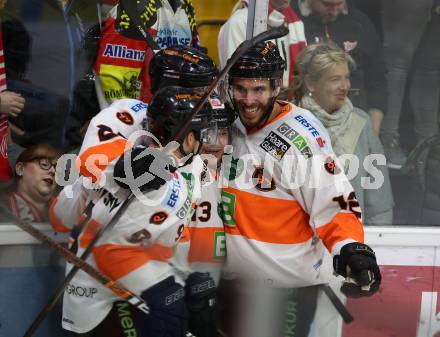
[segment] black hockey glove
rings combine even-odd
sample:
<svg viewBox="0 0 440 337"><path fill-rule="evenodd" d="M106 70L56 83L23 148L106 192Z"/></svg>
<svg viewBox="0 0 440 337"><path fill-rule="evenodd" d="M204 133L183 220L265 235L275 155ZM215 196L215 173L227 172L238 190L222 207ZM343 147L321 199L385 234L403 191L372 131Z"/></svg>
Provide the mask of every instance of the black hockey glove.
<svg viewBox="0 0 440 337"><path fill-rule="evenodd" d="M159 149L151 148L146 148L142 146L138 146L129 150L121 156L117 161L114 168L114 178L118 185L126 189L133 189L137 188L144 192L158 189L171 179L171 174L176 170L173 164L172 157Z"/></svg>
<svg viewBox="0 0 440 337"><path fill-rule="evenodd" d="M209 275L209 273L193 272L195 273L190 274L186 281L185 292L187 307L189 312L188 329L191 333L198 337L213 337L217 336L217 312L216 297L217 289L214 280Z"/></svg>
<svg viewBox="0 0 440 337"><path fill-rule="evenodd" d="M379 290L381 279L380 270L376 262L375 252L368 246L359 242L355 242L344 245L341 249L340 255L336 255L333 260L334 270L340 275L346 278L346 280L341 288L341 292L348 297L355 297L370 296Z"/></svg>

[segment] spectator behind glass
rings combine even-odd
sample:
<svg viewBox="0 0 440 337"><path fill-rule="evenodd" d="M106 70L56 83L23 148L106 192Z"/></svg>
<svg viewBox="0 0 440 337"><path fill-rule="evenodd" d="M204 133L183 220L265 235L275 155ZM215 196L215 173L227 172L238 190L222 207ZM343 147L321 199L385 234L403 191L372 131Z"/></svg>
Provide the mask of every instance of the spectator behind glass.
<svg viewBox="0 0 440 337"><path fill-rule="evenodd" d="M409 87L408 86L411 105L414 115L414 125L417 143L419 143L438 132L439 95L440 89L439 75L440 67L440 45L439 41L440 29L440 1L436 0L382 0L382 20L384 40L384 52L387 71L388 95L388 103L387 114L384 119L381 131L381 135L390 168L400 169L406 161L406 153L401 147L399 139L399 122L405 96L405 92L411 67L413 71Z"/></svg>
<svg viewBox="0 0 440 337"><path fill-rule="evenodd" d="M15 171L16 175L13 188L5 195L4 202L9 210L16 216L22 220L36 222L43 222L48 221L48 208L56 186L55 181L55 169L59 154L56 149L48 145L43 144L33 146L23 151L16 160Z"/></svg>
<svg viewBox="0 0 440 337"><path fill-rule="evenodd" d="M367 16L355 8L348 7L345 0L294 0L292 4L300 15L305 27L305 33L308 44L319 42L334 42L346 52L350 54L357 64L357 68L352 75L352 89L350 93L350 98L355 105L367 111L372 119L374 129L378 134L386 106L386 87L385 68L381 43L375 28Z"/></svg>
<svg viewBox="0 0 440 337"><path fill-rule="evenodd" d="M304 30L304 25L290 5L289 1L283 0L269 0L268 27L276 27L286 23L290 33L285 36L275 40L282 57L286 62L286 69L283 75L283 88L280 99L292 99L293 73L296 56L306 45ZM246 39L247 20L248 10L247 0L241 2L226 23L221 27L218 38L219 63L220 69L225 66L226 62L239 45Z"/></svg>
<svg viewBox="0 0 440 337"><path fill-rule="evenodd" d="M6 182L11 180L13 176L12 171L8 162L8 145L10 141L9 132L9 127L8 118L17 116L22 110L24 106L25 100L21 95L7 90L6 79L5 58L3 44L3 32L0 28L0 108L0 182ZM7 0L0 0L0 10L3 10Z"/></svg>
<svg viewBox="0 0 440 337"><path fill-rule="evenodd" d="M368 155L380 155L384 158L382 145L374 130L370 119L364 111L353 106L350 100L347 96L350 88L350 71L355 65L351 56L336 46L325 44L316 44L309 46L300 53L297 59L297 72L298 78L294 79L298 87L298 97L300 101L300 106L312 112L322 123L329 133L334 151L337 156L346 155L354 155L358 160L358 166L354 160L349 162L341 160L345 165L344 169L349 177L352 175L351 171L357 170L351 180L358 200L363 211L363 222L367 225L391 225L393 213L393 197L386 163L372 165L373 161L368 159ZM371 183L380 181L379 175L383 176L384 180L379 187L365 187L361 182L366 179Z"/></svg>
<svg viewBox="0 0 440 337"><path fill-rule="evenodd" d="M123 8L124 1L120 1L110 12L102 27L98 53L94 68L97 78L96 84L98 97L101 109L105 108L117 99L128 98L136 98L148 103L151 99L150 80L148 72L149 63L155 54L137 27L129 20ZM191 1L177 0L142 0L137 2L139 11L138 15L143 21L147 21L148 32L161 50L174 45L184 45L199 48L199 40L195 17L195 11Z"/></svg>

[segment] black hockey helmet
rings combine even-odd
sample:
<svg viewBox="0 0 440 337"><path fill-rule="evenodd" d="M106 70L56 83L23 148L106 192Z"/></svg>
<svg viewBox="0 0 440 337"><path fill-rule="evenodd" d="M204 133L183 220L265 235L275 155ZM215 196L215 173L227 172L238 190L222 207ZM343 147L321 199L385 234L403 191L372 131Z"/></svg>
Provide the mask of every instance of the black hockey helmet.
<svg viewBox="0 0 440 337"><path fill-rule="evenodd" d="M226 128L230 127L234 120L235 116L234 110L230 108L229 104L224 104L220 98L216 93L212 93L209 98L208 101L211 107L211 112L212 120L216 122L218 128Z"/></svg>
<svg viewBox="0 0 440 337"><path fill-rule="evenodd" d="M273 79L277 80L282 78L286 65L285 61L282 58L276 45L270 41L269 41L255 45L251 48L233 65L229 71L229 78L231 79L235 77L241 78L262 79Z"/></svg>
<svg viewBox="0 0 440 337"><path fill-rule="evenodd" d="M176 137L189 113L190 114L202 96L195 90L176 86L171 86L162 88L154 95L151 103L148 108L146 121L144 127L156 137L161 143L161 145L165 145ZM193 131L197 140L208 143L213 142L212 137L216 136L216 129L212 130L211 107L207 102L202 109L192 118L190 126L187 133Z"/></svg>
<svg viewBox="0 0 440 337"><path fill-rule="evenodd" d="M182 86L188 88L196 88L209 86L218 74L218 70L211 58L202 52L194 48L181 45L175 45L159 51L153 58L150 63L149 72L151 80L151 93L153 94L162 87L167 86Z"/></svg>

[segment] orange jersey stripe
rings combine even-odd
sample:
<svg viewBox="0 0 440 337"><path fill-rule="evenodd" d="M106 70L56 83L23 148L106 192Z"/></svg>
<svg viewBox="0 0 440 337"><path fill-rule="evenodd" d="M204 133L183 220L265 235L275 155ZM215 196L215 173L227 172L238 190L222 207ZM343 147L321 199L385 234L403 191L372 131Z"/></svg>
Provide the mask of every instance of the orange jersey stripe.
<svg viewBox="0 0 440 337"><path fill-rule="evenodd" d="M54 209L56 205L58 200L58 196L56 196L54 200L52 202L49 208L49 217L51 224L55 231L60 232L70 232L72 229L64 225L61 219L56 216L55 211Z"/></svg>
<svg viewBox="0 0 440 337"><path fill-rule="evenodd" d="M79 171L83 176L91 178L92 181L95 182L99 179L101 173L107 166L111 161L120 156L124 151L128 140L123 139L119 139L112 142L107 143L89 147L79 156L78 161ZM102 155L106 156L104 163L100 162L98 157L92 160L88 158L96 155Z"/></svg>
<svg viewBox="0 0 440 337"><path fill-rule="evenodd" d="M234 194L236 198L235 220L236 226L225 225L225 232L232 235L241 235L261 242L285 244L293 244L305 242L313 236L313 231L309 224L309 215L305 212L297 201L271 198L250 193L230 188L225 188L224 191Z"/></svg>
<svg viewBox="0 0 440 337"><path fill-rule="evenodd" d="M345 240L349 238L359 242L363 243L364 239L363 227L361 223L355 215L351 213L338 213L331 222L317 229L317 233L322 240L327 249L331 252L334 245L339 242Z"/></svg>
<svg viewBox="0 0 440 337"><path fill-rule="evenodd" d="M133 271L152 260L163 261L165 262L171 258L173 254L173 249L159 244L155 244L149 247L130 246L110 244L105 244L98 247L94 248L94 255L97 265L102 272L113 280L117 280Z"/></svg>
<svg viewBox="0 0 440 337"><path fill-rule="evenodd" d="M185 227L181 236L179 240L179 243L185 243L190 241L190 235L191 237L190 231L188 227Z"/></svg>
<svg viewBox="0 0 440 337"><path fill-rule="evenodd" d="M98 231L101 229L102 225L96 221L92 219L88 223L86 228L80 238L80 247L83 248L87 248L90 243L93 239Z"/></svg>
<svg viewBox="0 0 440 337"><path fill-rule="evenodd" d="M222 228L208 227L203 228L193 227L189 227L191 243L188 258L188 263L198 262L222 263L223 259L218 257L215 251L216 247L215 243L217 235L225 233Z"/></svg>

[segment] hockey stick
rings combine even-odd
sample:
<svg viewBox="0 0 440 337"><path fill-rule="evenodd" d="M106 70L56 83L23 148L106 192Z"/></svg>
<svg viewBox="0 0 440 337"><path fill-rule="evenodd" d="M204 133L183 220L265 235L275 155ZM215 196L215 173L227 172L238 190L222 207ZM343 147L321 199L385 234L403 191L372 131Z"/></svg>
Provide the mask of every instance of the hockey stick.
<svg viewBox="0 0 440 337"><path fill-rule="evenodd" d="M73 266L69 273L68 273L60 287L56 291L50 301L45 305L36 318L32 323L25 333L23 337L29 337L34 334L38 327L55 305L63 293L66 287L80 269L76 266ZM119 207L114 216L106 226L102 226L99 230L95 235L85 250L80 257L81 260L86 260L91 253L97 241L101 238L105 231L111 229L119 220L123 213L131 203L134 198L134 194L130 194Z"/></svg>
<svg viewBox="0 0 440 337"><path fill-rule="evenodd" d="M224 78L231 68L238 60L241 56L247 52L250 48L261 42L268 40L275 39L281 37L285 35L290 31L286 26L281 26L259 34L252 38L253 39L243 41L239 46L234 52L228 60L225 66L219 74L208 87L207 89L190 114L186 117L180 130L177 134L175 138L178 142L182 141L182 136L185 135L193 117L200 111L214 89L217 85L220 80Z"/></svg>
<svg viewBox="0 0 440 337"><path fill-rule="evenodd" d="M120 297L143 312L147 314L150 312L147 303L142 298L121 286L116 282L112 280L101 272L96 269L85 261L81 259L53 239L42 232L27 222L9 213L13 218L14 223L20 228L38 240L48 243L53 249L68 261L98 281L99 283L112 291ZM5 207L0 205L1 208L5 210Z"/></svg>
<svg viewBox="0 0 440 337"><path fill-rule="evenodd" d="M288 32L288 28L282 26L262 33L249 40L244 41L236 50L228 61L225 67L219 75L210 85L201 99L188 116L184 122L182 128L175 138L178 142L190 124L192 119L201 109L211 93L217 85L218 81L222 79L237 60L252 46L266 40L278 38L287 34ZM75 275L79 269L75 265L68 274L60 287L51 299L42 310L23 336L28 337L32 336L38 327L59 299L63 293L65 288ZM95 244L101 237L106 230L110 230L118 221L122 214L134 198L134 194L131 194L121 205L112 219L106 226L102 226L93 238L80 258L84 261L89 256L93 249Z"/></svg>
<svg viewBox="0 0 440 337"><path fill-rule="evenodd" d="M353 317L339 298L328 284L323 284L319 287L321 287L335 308L341 316L346 324L350 323L353 321Z"/></svg>

